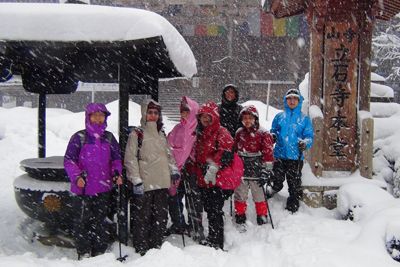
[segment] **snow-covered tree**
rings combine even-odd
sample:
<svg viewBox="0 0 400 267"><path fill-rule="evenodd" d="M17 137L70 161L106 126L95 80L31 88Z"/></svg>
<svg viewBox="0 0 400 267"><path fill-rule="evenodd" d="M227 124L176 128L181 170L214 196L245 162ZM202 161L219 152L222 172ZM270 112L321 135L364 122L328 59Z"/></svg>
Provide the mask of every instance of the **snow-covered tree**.
<svg viewBox="0 0 400 267"><path fill-rule="evenodd" d="M375 25L373 34L372 47L372 54L373 60L377 63L379 67L378 72L383 75L387 77L387 82L391 84L400 83L400 15L398 14L389 21L387 22L378 21Z"/></svg>

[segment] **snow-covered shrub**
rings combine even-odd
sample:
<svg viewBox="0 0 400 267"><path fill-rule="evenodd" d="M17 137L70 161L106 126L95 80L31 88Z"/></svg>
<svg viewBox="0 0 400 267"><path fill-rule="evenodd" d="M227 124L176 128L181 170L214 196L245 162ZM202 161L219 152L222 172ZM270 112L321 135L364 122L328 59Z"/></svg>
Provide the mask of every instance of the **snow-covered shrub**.
<svg viewBox="0 0 400 267"><path fill-rule="evenodd" d="M386 205L394 200L393 196L383 189L378 186L372 184L364 183L352 183L341 186L337 195L337 204L338 210L344 217L344 218L352 220L356 222L368 218L379 210L386 206Z"/></svg>

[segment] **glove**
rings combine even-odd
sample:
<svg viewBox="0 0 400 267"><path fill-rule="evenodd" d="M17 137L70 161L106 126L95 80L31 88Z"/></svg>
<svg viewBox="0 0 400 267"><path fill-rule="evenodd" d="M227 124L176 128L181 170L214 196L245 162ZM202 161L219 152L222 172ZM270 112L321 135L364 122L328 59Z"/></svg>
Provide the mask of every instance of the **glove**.
<svg viewBox="0 0 400 267"><path fill-rule="evenodd" d="M300 140L302 141L299 141L298 146L299 151L302 152L306 150L307 144L304 140Z"/></svg>
<svg viewBox="0 0 400 267"><path fill-rule="evenodd" d="M259 187L263 187L265 184L269 183L270 178L272 175L272 171L264 169L263 169L261 173L261 175L259 179L257 181L257 185L258 183Z"/></svg>
<svg viewBox="0 0 400 267"><path fill-rule="evenodd" d="M273 143L274 145L277 141L277 137L276 134L273 133L271 134L273 138Z"/></svg>
<svg viewBox="0 0 400 267"><path fill-rule="evenodd" d="M272 171L273 167L273 163L274 164L272 161L268 161L264 163L263 162L263 166L264 170L268 171Z"/></svg>
<svg viewBox="0 0 400 267"><path fill-rule="evenodd" d="M172 180L176 181L180 178L180 174L177 172L172 172L171 176L170 174Z"/></svg>
<svg viewBox="0 0 400 267"><path fill-rule="evenodd" d="M218 168L213 164L209 165L209 166L205 175L204 178L205 183L208 183L211 182L213 186L214 185L216 184L216 175L218 171Z"/></svg>
<svg viewBox="0 0 400 267"><path fill-rule="evenodd" d="M142 183L140 183L134 186L133 187L133 192L134 196L141 197L145 196L144 195L144 187Z"/></svg>

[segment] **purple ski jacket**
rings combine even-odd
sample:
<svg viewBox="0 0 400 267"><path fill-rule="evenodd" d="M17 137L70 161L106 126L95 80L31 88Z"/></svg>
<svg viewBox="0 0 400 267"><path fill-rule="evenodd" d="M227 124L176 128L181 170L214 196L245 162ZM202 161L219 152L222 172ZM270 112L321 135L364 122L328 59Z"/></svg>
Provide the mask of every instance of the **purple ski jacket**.
<svg viewBox="0 0 400 267"><path fill-rule="evenodd" d="M92 195L105 192L112 190L113 185L113 180L114 170L118 170L119 173L122 173L122 164L119 144L113 135L110 133L112 138L109 143L105 130L107 126L107 118L111 114L103 104L97 103L92 103L87 106L85 116L85 126L86 130L85 141L81 148L81 136L78 132L73 135L70 140L64 158L64 167L71 181L71 192L77 194L82 194L82 188L77 186L77 180L83 171L87 171L87 182L85 188L85 195ZM106 115L106 119L103 124L97 125L90 123L90 114L97 111L103 111Z"/></svg>

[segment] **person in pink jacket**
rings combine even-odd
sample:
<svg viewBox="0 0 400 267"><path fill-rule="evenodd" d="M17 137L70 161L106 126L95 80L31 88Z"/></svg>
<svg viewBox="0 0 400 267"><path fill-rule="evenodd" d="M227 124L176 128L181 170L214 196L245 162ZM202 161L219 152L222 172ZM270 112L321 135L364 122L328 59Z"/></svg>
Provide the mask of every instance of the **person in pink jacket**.
<svg viewBox="0 0 400 267"><path fill-rule="evenodd" d="M182 183L179 179L177 183L172 185L170 189L169 206L169 211L172 223L171 227L167 230L167 235L172 234L180 234L189 231L188 226L185 222L182 211L183 211L183 206L182 199L186 192L190 193L190 189L197 189L196 178L193 179L194 183L190 183L190 179L187 174L185 164L190 160L190 156L196 137L193 133L197 125L196 115L200 105L186 96L182 96L180 106L181 119L179 125L178 123L168 135L168 140L173 151L173 154L178 168L181 173ZM186 195L186 207L188 211L189 218L189 224L193 226L191 214L192 214L193 200L190 196L191 194Z"/></svg>

